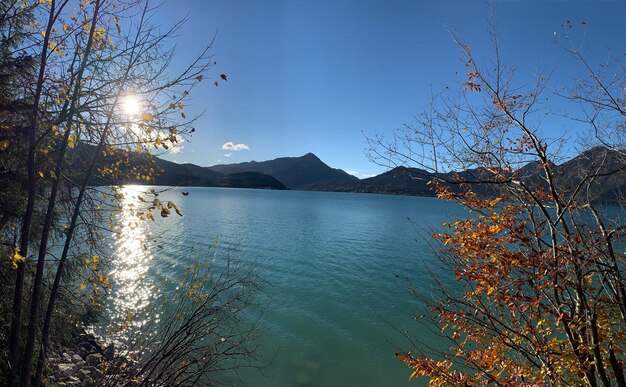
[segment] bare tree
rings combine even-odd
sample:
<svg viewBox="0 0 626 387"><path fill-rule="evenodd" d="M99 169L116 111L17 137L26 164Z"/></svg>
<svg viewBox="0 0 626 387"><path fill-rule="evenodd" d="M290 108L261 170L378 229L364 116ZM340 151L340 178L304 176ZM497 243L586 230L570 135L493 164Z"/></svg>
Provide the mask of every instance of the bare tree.
<svg viewBox="0 0 626 387"><path fill-rule="evenodd" d="M589 74L588 78L578 80L568 93L555 93L573 104L570 117L556 116L564 121L584 122L599 146L588 150L574 161L563 164L565 139L546 137L541 117L552 112L546 94L550 89L550 77L540 77L531 88L516 86L514 68L501 60L495 28L492 24L493 63L479 64L467 44L455 35L466 69L466 78L460 83L459 92L450 98L447 93L436 95L430 108L417 117L416 123L397 131L390 141L381 135L370 139L370 155L377 163L416 166L432 179L430 183L440 198L455 201L472 210L472 217L443 225L443 231L434 231L440 262L457 278L454 286L436 279L439 297L429 302L431 314L424 316L449 342L451 350L433 354L426 346L417 345L414 352L400 352L396 355L412 369L411 377L427 376L432 385L571 385L583 383L590 386L624 385L626 309L623 244L624 229L621 207L605 210L598 202L624 203L620 192L604 192L604 185L618 186L626 180L626 165L623 139L626 120L623 86L626 73L619 60L610 64L613 71L602 74L593 71L581 52L571 49L567 51Z"/></svg>

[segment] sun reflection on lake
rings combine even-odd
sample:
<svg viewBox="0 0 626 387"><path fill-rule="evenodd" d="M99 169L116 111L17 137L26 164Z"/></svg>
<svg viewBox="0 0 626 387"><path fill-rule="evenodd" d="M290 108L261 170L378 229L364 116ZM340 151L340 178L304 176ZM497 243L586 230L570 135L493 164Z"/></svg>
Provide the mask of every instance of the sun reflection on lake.
<svg viewBox="0 0 626 387"><path fill-rule="evenodd" d="M126 186L121 189L123 196L120 202L121 209L118 220L118 232L113 235L111 267L109 277L112 284L110 297L110 301L107 306L107 314L110 318L110 327L118 326L130 328L140 328L145 324L145 320L140 317L142 312L145 312L156 293L153 284L146 275L154 258L148 246L151 235L145 220L140 220L136 213L141 203L138 197L144 192L144 187L136 186Z"/></svg>

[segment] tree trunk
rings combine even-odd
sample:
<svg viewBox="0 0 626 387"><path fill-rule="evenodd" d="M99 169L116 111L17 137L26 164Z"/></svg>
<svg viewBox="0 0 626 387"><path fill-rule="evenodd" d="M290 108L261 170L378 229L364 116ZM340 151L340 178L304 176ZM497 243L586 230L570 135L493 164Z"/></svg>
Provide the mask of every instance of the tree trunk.
<svg viewBox="0 0 626 387"><path fill-rule="evenodd" d="M36 133L40 99L44 81L47 58L47 53L50 33L54 23L54 15L55 4L53 0L44 38L37 83L33 101L33 106L29 128L29 134L28 138L29 144L27 167L28 173L28 194L27 207L23 219L20 240L20 247L19 254L26 259L30 240L30 232L34 209L36 190L35 151L36 149ZM26 261L17 263L16 280L14 294L12 320L9 341L9 359L11 371L13 374L13 384L18 384L18 374L17 369L19 340L21 325L23 291Z"/></svg>
<svg viewBox="0 0 626 387"><path fill-rule="evenodd" d="M82 75L86 66L92 45L94 32L96 27L100 5L100 1L98 0L95 5L90 31L83 58L78 74L76 78L70 108L67 119L67 125L55 167L55 177L51 189L39 247L37 264L30 304L29 322L27 334L27 340L22 361L21 380L21 384L27 387L30 383L30 375L38 327L41 296L43 284L43 275L45 267L45 259L47 252L47 248L50 231L52 225L58 192L62 175L63 167L70 134L73 117L76 111L76 107L81 86ZM53 14L54 4L52 6L51 15Z"/></svg>

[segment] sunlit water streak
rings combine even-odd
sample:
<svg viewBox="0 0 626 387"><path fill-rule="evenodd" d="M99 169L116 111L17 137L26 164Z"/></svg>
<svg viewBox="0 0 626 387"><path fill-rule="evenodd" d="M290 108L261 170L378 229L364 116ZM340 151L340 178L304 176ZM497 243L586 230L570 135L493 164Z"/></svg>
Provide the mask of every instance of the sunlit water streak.
<svg viewBox="0 0 626 387"><path fill-rule="evenodd" d="M157 296L158 289L154 285L154 278L148 274L154 259L154 255L149 247L152 236L152 232L145 220L140 220L135 214L141 203L137 195L143 195L145 188L138 186L127 186L122 189L123 198L120 204L120 211L118 217L118 232L112 235L112 241L109 278L111 289L105 308L105 314L109 323L109 327L118 332L113 333L114 336L128 337L128 333L119 327L129 325L125 329L138 330L147 322L141 312L147 309L151 300Z"/></svg>

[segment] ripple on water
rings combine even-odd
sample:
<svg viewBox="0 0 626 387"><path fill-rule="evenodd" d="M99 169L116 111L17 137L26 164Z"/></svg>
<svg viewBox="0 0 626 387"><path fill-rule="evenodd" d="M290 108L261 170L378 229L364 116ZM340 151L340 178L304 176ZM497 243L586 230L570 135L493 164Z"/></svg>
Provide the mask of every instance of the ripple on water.
<svg viewBox="0 0 626 387"><path fill-rule="evenodd" d="M144 307L155 282L163 278L179 279L183 268L193 262L192 245L197 253L219 239L218 258L228 254L254 263L264 279L271 299L266 320L266 331L261 348L261 356L268 360L276 355L270 367L263 372L272 376L265 378L251 370L242 372L243 380L255 386L293 385L306 386L335 386L350 385L379 386L404 384L407 379L406 369L393 358L394 343L407 344L395 329L414 328L410 314L414 310L414 301L408 292L404 281L395 276L407 276L427 292L432 281L420 260L425 260L430 268L434 268L429 248L416 237L418 231L406 218L411 217L428 235L430 227L437 227L460 211L449 204L429 198L402 197L356 194L202 188L185 188L190 196L182 196L177 188L161 194L160 199L174 201L184 215L141 224L127 230L115 241L111 277L119 288L112 293L107 314L119 317L129 307Z"/></svg>

